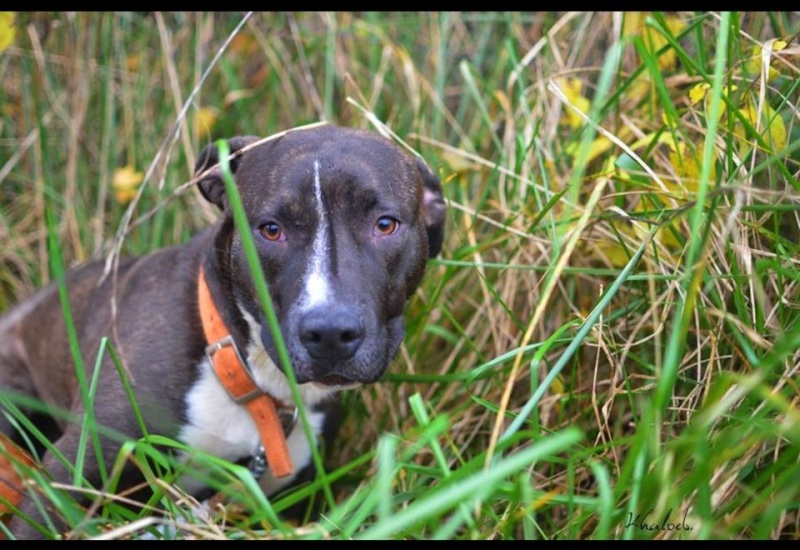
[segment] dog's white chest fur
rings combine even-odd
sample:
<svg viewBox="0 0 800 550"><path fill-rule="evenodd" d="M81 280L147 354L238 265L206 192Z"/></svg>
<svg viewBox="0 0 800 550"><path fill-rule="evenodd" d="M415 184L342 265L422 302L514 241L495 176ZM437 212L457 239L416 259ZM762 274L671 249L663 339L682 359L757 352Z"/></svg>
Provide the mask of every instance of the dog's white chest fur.
<svg viewBox="0 0 800 550"><path fill-rule="evenodd" d="M188 393L186 399L188 421L179 434L179 439L191 447L227 460L234 461L254 454L261 443L259 433L253 420L245 407L234 402L218 380L206 359L197 367L200 371L200 378ZM310 463L311 451L302 426L298 423L287 438L287 443L294 467L294 474L280 479L275 479L269 471L258 481L266 494L273 493L292 481L298 471ZM306 409L309 422L316 437L319 437L325 419L323 414ZM180 481L180 485L189 492L193 492L202 486L196 480L185 478Z"/></svg>

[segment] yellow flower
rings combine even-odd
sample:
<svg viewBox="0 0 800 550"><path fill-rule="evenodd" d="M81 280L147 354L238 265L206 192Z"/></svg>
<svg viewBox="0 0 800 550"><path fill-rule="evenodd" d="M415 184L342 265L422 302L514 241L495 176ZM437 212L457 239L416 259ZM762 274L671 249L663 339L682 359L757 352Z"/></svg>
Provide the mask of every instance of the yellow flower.
<svg viewBox="0 0 800 550"><path fill-rule="evenodd" d="M647 11L642 13L625 13L623 25L623 36L634 36L638 35L642 36L643 41L647 48L651 53L655 53L668 44L667 39L655 28L647 25L646 20L648 15ZM676 64L677 56L674 48L670 48L657 58L658 65L662 70L667 69L674 68ZM667 30L673 37L676 36L685 28L686 24L682 19L672 16L667 16L665 19Z"/></svg>
<svg viewBox="0 0 800 550"><path fill-rule="evenodd" d="M646 14L646 12L627 12L624 14L623 29L623 37L631 37L639 34Z"/></svg>
<svg viewBox="0 0 800 550"><path fill-rule="evenodd" d="M704 99L707 92L710 88L710 84L703 82L696 85L690 89L689 94L691 106Z"/></svg>
<svg viewBox="0 0 800 550"><path fill-rule="evenodd" d="M701 162L702 152L698 151L694 148L689 148L685 142L679 140L675 147L670 147L669 157L670 162L677 173L680 177L679 182L674 186L668 181L665 182L672 192L679 197L687 194L692 194L697 192L701 169ZM715 181L715 166L712 158L710 169L710 181Z"/></svg>
<svg viewBox="0 0 800 550"><path fill-rule="evenodd" d="M16 33L16 29L14 25L15 16L15 12L0 12L0 53L14 43Z"/></svg>
<svg viewBox="0 0 800 550"><path fill-rule="evenodd" d="M606 137L602 135L591 141L586 159L587 164L606 152L615 145ZM569 144L566 148L566 152L575 159L577 157L580 147L580 142L574 141Z"/></svg>
<svg viewBox="0 0 800 550"><path fill-rule="evenodd" d="M746 70L750 75L760 77L763 62L762 53L762 48L760 45L756 45L753 49L753 54L745 63ZM784 40L774 40L771 45L771 51L773 52L780 51L786 48L787 44ZM767 80L770 81L777 77L781 73L770 65L767 75Z"/></svg>
<svg viewBox="0 0 800 550"><path fill-rule="evenodd" d="M745 106L738 110L754 128L760 128L760 134L765 141L770 152L778 152L783 150L787 143L787 132L785 124L781 116L765 102L763 106L760 123L757 106L754 100L749 97L745 101ZM749 148L756 144L749 141L743 125L737 119L733 128L733 135L738 140L740 148L739 153L743 156Z"/></svg>
<svg viewBox="0 0 800 550"><path fill-rule="evenodd" d="M200 136L206 136L210 134L217 120L218 116L217 111L210 107L203 107L196 112L194 118L194 129L196 134Z"/></svg>
<svg viewBox="0 0 800 550"><path fill-rule="evenodd" d="M674 48L670 48L663 54L657 60L659 66L662 70L675 67L677 59L677 55ZM656 29L648 27L648 36L654 52L659 50L668 43L667 39L659 32ZM667 25L667 29L672 36L676 36L685 28L686 24L684 21L676 17L666 17L665 20Z"/></svg>
<svg viewBox="0 0 800 550"><path fill-rule="evenodd" d="M571 104L585 114L588 114L590 103L588 99L581 95L582 86L583 82L579 79L575 78L558 78L556 82L559 87ZM583 118L570 107L565 107L565 113L568 124L573 128L580 128L584 122Z"/></svg>
<svg viewBox="0 0 800 550"><path fill-rule="evenodd" d="M588 253L593 256L603 259L610 265L617 268L625 266L630 259L630 254L632 254L630 247L627 248L613 237L609 236L603 236L602 238L591 243ZM632 236L634 232L627 221L622 220L609 222L622 235Z"/></svg>
<svg viewBox="0 0 800 550"><path fill-rule="evenodd" d="M763 105L760 133L767 143L771 148L773 152L781 151L786 147L787 131L783 119L765 102ZM759 126L757 106L753 100L749 98L746 109L741 110L755 128ZM742 129L742 139L744 142L744 132Z"/></svg>
<svg viewBox="0 0 800 550"><path fill-rule="evenodd" d="M112 185L116 199L119 203L124 205L128 203L135 197L138 186L142 183L144 176L142 172L136 171L132 164L124 167L116 169L113 176Z"/></svg>
<svg viewBox="0 0 800 550"><path fill-rule="evenodd" d="M448 151L443 151L439 156L440 159L446 163L454 174L461 174L474 171L480 169L478 165L461 155Z"/></svg>

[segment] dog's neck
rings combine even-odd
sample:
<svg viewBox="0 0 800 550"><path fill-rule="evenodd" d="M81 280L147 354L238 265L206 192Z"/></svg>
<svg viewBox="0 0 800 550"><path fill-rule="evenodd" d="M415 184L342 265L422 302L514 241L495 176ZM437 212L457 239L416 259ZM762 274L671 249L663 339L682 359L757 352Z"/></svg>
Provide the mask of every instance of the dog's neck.
<svg viewBox="0 0 800 550"><path fill-rule="evenodd" d="M250 334L250 327L242 315L236 301L232 276L231 256L229 252L231 248L234 234L234 224L232 218L226 216L220 223L220 229L207 245L201 265L206 275L206 282L222 318L237 346L243 350L251 340L258 336Z"/></svg>
<svg viewBox="0 0 800 550"><path fill-rule="evenodd" d="M266 460L275 477L284 477L293 473L294 468L286 440L286 434L293 426L285 425L277 409L278 405L273 396L263 391L255 380L250 366L240 352L225 323L208 286L203 267L198 272L198 308L207 345L206 356L218 380L236 403L246 408L257 428L262 442L261 448L266 454ZM296 409L280 404L285 408L291 408L292 425L296 417Z"/></svg>

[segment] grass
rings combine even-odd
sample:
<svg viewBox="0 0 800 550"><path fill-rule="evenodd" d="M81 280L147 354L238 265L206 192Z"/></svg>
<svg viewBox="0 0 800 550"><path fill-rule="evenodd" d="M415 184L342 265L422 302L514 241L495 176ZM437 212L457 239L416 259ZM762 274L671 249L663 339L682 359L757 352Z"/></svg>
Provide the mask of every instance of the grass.
<svg viewBox="0 0 800 550"><path fill-rule="evenodd" d="M125 444L103 487L87 487L77 466L71 487L51 487L38 471L33 474L78 537L309 538L501 539L800 538L800 268L800 61L800 18L795 13L345 13L271 14L141 13L17 14L13 41L0 55L0 312L68 267L112 253L142 254L186 239L217 216L189 183L197 152L211 140L242 134L266 135L323 119L369 129L378 120L421 154L442 178L449 208L446 243L407 310L405 345L381 383L343 395L344 424L334 449L325 450L326 471L310 486L267 501L243 468L199 454L189 466L172 464L162 449L181 445L155 434ZM127 461L136 461L156 491L143 510L122 507L109 496L98 500L92 519L70 499L76 490L112 493L115 472ZM211 467L229 498L205 516L170 481L199 464ZM313 493L325 509L320 519L298 526L281 520L279 512ZM91 401L99 354L115 352L108 342L103 350L73 350L86 369L81 393ZM5 413L24 426L18 400L2 395ZM87 414L85 453L93 453L98 427Z"/></svg>

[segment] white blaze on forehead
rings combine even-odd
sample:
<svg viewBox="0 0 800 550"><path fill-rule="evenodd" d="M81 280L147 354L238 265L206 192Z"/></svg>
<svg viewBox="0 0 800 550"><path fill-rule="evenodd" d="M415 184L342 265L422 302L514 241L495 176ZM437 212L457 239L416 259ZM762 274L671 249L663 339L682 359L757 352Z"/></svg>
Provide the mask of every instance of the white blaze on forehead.
<svg viewBox="0 0 800 550"><path fill-rule="evenodd" d="M318 223L312 248L312 253L309 268L305 275L304 286L304 297L302 301L305 308L324 303L328 300L329 293L327 255L329 238L328 233L330 229L323 204L319 167L319 163L316 159L313 164L314 168L314 187L316 202L316 208L318 216Z"/></svg>

